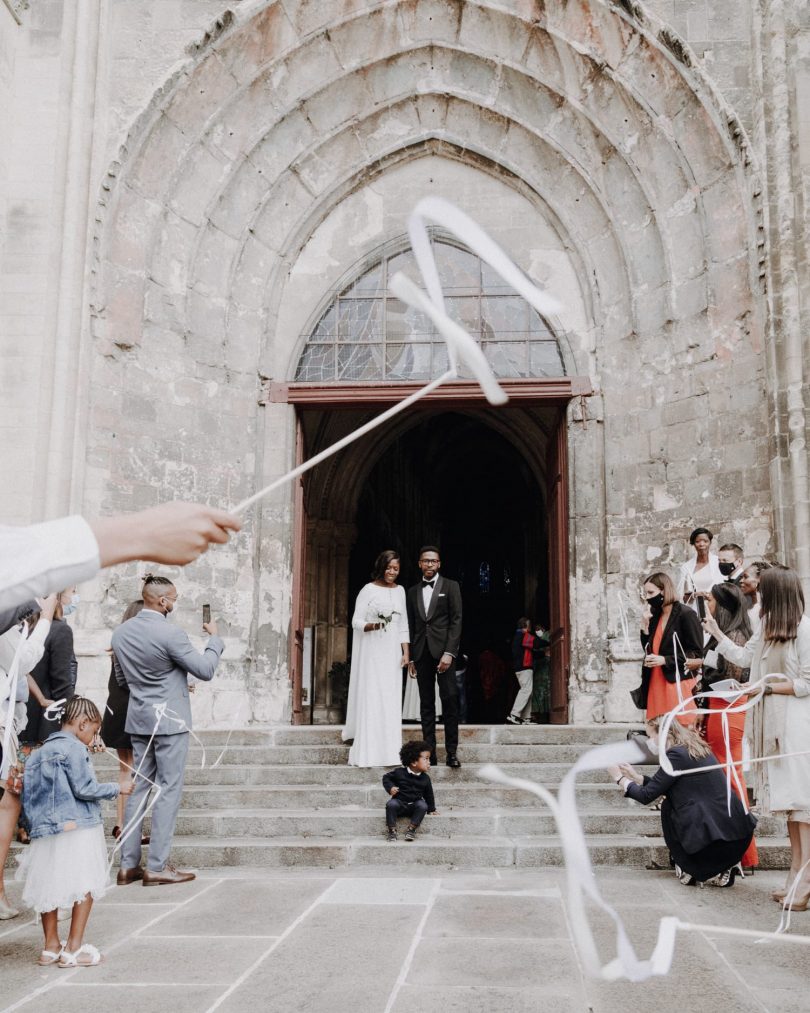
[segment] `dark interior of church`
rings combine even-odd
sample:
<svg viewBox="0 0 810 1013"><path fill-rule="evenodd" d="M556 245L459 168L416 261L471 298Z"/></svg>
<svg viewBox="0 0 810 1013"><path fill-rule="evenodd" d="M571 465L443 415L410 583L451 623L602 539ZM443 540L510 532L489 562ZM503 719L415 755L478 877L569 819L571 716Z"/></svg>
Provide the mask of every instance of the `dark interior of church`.
<svg viewBox="0 0 810 1013"><path fill-rule="evenodd" d="M463 601L463 627L462 652L468 656L469 722L502 721L511 700L512 685L509 646L518 617L526 615L548 627L548 564L547 521L542 484L512 440L493 429L474 411L424 411L418 423L398 437L372 468L363 484L356 515L357 538L350 557L349 602L366 582L375 556L386 547L398 550L402 557L401 582L406 588L420 578L417 562L420 547L425 544L440 546L443 575L460 582ZM487 700L480 690L479 660L483 651L495 652L506 664L496 693Z"/></svg>

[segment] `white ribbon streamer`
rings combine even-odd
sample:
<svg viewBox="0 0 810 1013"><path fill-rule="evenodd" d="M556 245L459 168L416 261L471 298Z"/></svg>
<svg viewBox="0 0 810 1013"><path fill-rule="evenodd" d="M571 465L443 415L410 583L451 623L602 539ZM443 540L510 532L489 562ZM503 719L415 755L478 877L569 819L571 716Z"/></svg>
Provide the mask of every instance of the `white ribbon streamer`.
<svg viewBox="0 0 810 1013"><path fill-rule="evenodd" d="M496 243L470 218L451 203L437 196L420 200L409 218L408 230L416 262L427 290L427 295L399 271L389 281L389 291L411 307L418 309L429 317L447 345L450 370L302 464L292 469L232 508L232 513L239 514L271 492L294 480L431 393L447 381L457 379L460 361L468 368L492 405L503 405L509 398L498 383L478 342L446 313L439 276L425 220L429 219L451 232L542 314L558 313L561 308L557 301L536 287Z"/></svg>
<svg viewBox="0 0 810 1013"><path fill-rule="evenodd" d="M669 974L678 931L741 936L761 942L785 941L801 945L810 945L810 936L785 936L790 916L789 906L796 893L801 870L783 904L783 913L776 931L743 930L719 925L697 925L685 922L673 916L665 916L659 920L657 939L651 955L646 961L637 956L617 911L603 899L596 883L576 803L576 776L580 772L647 760L644 752L634 741L596 746L581 756L564 777L556 798L547 788L530 781L511 777L492 764L480 770L480 777L512 788L529 791L548 805L557 827L564 858L569 918L572 936L586 972L592 977L607 980L625 979L637 983ZM586 897L613 920L616 931L616 956L604 964L600 959L585 905ZM675 776L705 772L728 764L674 772L666 756L665 742L668 729L683 705L666 714L666 730L663 721L659 734L659 757L662 767Z"/></svg>
<svg viewBox="0 0 810 1013"><path fill-rule="evenodd" d="M631 648L631 644L629 632L629 626L628 613L625 604L624 594L621 590L617 590L617 599L619 610L619 615L625 650L629 652Z"/></svg>

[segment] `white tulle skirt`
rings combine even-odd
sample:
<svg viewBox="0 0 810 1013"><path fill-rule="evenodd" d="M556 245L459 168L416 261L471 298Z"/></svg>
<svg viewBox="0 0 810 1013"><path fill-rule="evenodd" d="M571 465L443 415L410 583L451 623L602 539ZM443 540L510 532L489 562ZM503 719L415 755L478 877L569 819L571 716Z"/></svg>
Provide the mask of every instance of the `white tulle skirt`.
<svg viewBox="0 0 810 1013"><path fill-rule="evenodd" d="M71 908L74 903L82 901L89 892L96 901L103 896L108 886L109 867L103 825L68 831L45 837L33 839L20 858L15 879L25 881L22 898L24 904L39 914L61 908Z"/></svg>

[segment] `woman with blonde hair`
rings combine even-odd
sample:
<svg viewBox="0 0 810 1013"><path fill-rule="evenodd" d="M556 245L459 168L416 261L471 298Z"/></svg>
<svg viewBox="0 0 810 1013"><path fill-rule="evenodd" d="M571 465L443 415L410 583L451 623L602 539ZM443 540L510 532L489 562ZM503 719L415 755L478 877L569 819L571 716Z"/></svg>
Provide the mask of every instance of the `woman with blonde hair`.
<svg viewBox="0 0 810 1013"><path fill-rule="evenodd" d="M739 871L739 862L752 840L756 819L744 806L735 793L728 794L726 777L708 746L695 728L672 721L667 735L666 754L675 774L669 774L661 766L652 777L642 776L630 763L611 767L607 770L626 796L645 805L665 795L661 810L662 833L676 865L676 873L684 885L712 880L718 886L732 886ZM648 720L646 726L651 748L656 752L663 715Z"/></svg>
<svg viewBox="0 0 810 1013"><path fill-rule="evenodd" d="M707 615L703 627L717 639L717 652L734 665L750 668L750 682L754 683L769 674L782 676L767 683L761 703L750 711L747 731L755 758L774 757L778 754L804 753L754 764L754 789L760 814L786 816L791 848L791 863L785 890L774 891L773 898L781 903L792 890L791 910L806 910L810 901L810 756L807 751L810 740L810 619L804 614L805 600L798 575L789 568L776 564L762 572L758 589L761 602L761 627L744 646L739 646L723 634L714 619Z"/></svg>

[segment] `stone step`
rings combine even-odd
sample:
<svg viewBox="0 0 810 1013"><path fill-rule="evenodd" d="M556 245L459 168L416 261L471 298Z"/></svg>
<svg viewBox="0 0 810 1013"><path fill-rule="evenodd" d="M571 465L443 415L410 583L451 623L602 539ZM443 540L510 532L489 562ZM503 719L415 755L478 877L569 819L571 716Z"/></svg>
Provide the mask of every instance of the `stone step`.
<svg viewBox="0 0 810 1013"><path fill-rule="evenodd" d="M183 794L183 807L232 809L236 807L286 809L331 809L353 805L365 808L376 808L384 803L385 795L379 785L333 786L244 786L199 785L186 787ZM482 783L478 784L462 784L451 786L436 785L435 792L437 807L447 809L534 807L540 808L539 800L529 792ZM577 794L580 806L585 809L601 806L617 808L633 805L612 784L578 783Z"/></svg>
<svg viewBox="0 0 810 1013"><path fill-rule="evenodd" d="M185 785L309 785L380 786L383 773L389 768L359 768L346 765L310 764L293 765L222 764L216 767L191 764L186 767ZM524 762L526 763L501 763L497 766L508 775L529 779L546 786L558 786L564 776L570 769L570 764ZM478 776L484 765L469 763L458 769L451 769L442 764L430 771L434 786L451 786L455 784L488 784ZM93 761L99 780L111 780L117 777L118 767L111 759ZM587 774L588 781L595 783L613 783L608 774L600 769ZM643 772L652 773L655 768L639 766Z"/></svg>
<svg viewBox="0 0 810 1013"><path fill-rule="evenodd" d="M219 765L262 764L292 765L311 764L348 764L349 746L336 744L328 745L321 744L305 745L296 744L279 746L249 745L230 746L223 754ZM487 763L546 762L573 763L590 748L591 744L501 743L473 743L464 745L459 756L463 763ZM204 755L200 747L193 745L189 751L188 765L200 765ZM216 754L216 748L205 749L205 763L213 765L219 758ZM445 767L441 757L438 766Z"/></svg>
<svg viewBox="0 0 810 1013"><path fill-rule="evenodd" d="M637 725L611 724L581 726L571 725L462 725L459 729L459 752L468 744L596 744L624 740L629 727L642 729L643 723ZM273 729L273 740L276 745L291 745L300 743L329 745L341 743L342 726L328 725L303 725ZM402 728L403 740L422 738L420 725L405 724ZM441 753L444 740L444 727L440 724L437 729L437 740Z"/></svg>
<svg viewBox="0 0 810 1013"><path fill-rule="evenodd" d="M322 837L349 842L358 838L377 835L384 823L384 811L382 805L376 808L336 808L328 812L309 809L222 809L218 811L181 809L176 826L176 837L215 835L244 838L307 838ZM546 809L541 808L536 811L515 809L469 810L454 809L425 819L421 832L433 838L446 838L553 835L556 831L555 821ZM635 835L656 838L661 837L661 823L658 811L637 806L628 806L627 810L603 809L584 810L580 815L585 834L610 836ZM784 836L785 822L776 818L766 818L759 821L758 834L765 837ZM113 816L108 814L105 822L109 833L114 825Z"/></svg>
<svg viewBox="0 0 810 1013"><path fill-rule="evenodd" d="M381 835L344 841L327 838L302 839L298 837L263 839L228 837L176 838L172 851L173 862L182 868L213 868L239 866L274 867L314 867L423 865L433 867L477 868L558 866L562 864L562 850L557 836L514 837L474 837L442 839L427 834L412 842L387 843ZM591 860L595 865L610 864L643 868L653 866L668 868L668 852L662 840L633 835L594 836L588 840ZM758 841L761 868L785 868L790 856L785 841L763 838Z"/></svg>
<svg viewBox="0 0 810 1013"><path fill-rule="evenodd" d="M610 724L581 726L571 725L461 725L459 731L460 745L471 744L597 744L625 739L628 728L642 728L640 724ZM256 726L238 729L214 729L196 730L195 734L207 748L222 747L227 743L231 745L341 745L342 725L311 725L287 726ZM419 724L403 724L402 729L403 740L422 738ZM437 729L437 741L441 751L444 741L444 728L440 723Z"/></svg>

